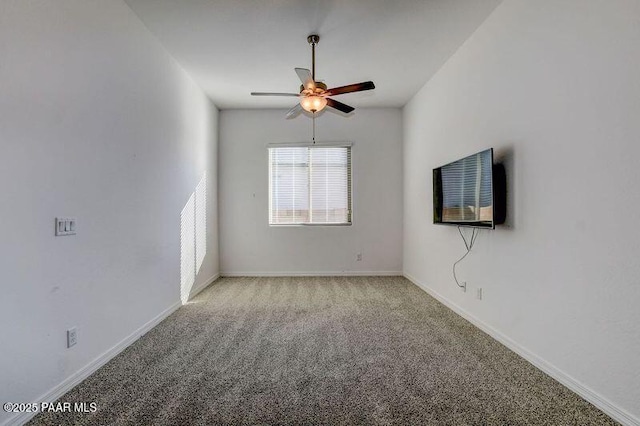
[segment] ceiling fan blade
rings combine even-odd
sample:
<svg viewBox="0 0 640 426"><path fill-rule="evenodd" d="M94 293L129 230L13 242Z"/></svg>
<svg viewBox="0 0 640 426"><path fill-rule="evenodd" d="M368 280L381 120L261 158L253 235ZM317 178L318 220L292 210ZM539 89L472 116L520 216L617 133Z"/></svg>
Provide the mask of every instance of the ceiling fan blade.
<svg viewBox="0 0 640 426"><path fill-rule="evenodd" d="M298 103L293 107L286 113L285 118L293 118L299 114L302 110L302 108L300 104Z"/></svg>
<svg viewBox="0 0 640 426"><path fill-rule="evenodd" d="M327 90L327 95L332 96L347 93L363 91L375 89L375 84L371 81L366 81L368 82L363 82L355 84L333 88Z"/></svg>
<svg viewBox="0 0 640 426"><path fill-rule="evenodd" d="M279 93L259 92L251 92L251 95L254 96L285 96L298 97L299 95L300 94L288 93Z"/></svg>
<svg viewBox="0 0 640 426"><path fill-rule="evenodd" d="M327 98L327 106L348 114L354 110L354 108L350 106L330 98Z"/></svg>
<svg viewBox="0 0 640 426"><path fill-rule="evenodd" d="M305 89L315 90L315 83L312 77L311 71L307 69L299 68L295 68L295 70L303 85Z"/></svg>

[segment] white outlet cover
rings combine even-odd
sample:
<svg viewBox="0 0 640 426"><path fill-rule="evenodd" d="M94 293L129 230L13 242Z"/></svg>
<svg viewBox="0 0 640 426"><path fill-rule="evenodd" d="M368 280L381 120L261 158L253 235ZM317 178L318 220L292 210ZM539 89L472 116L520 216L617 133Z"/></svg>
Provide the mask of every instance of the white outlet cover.
<svg viewBox="0 0 640 426"><path fill-rule="evenodd" d="M77 344L77 329L78 328L74 327L67 330L67 348L71 348L73 346Z"/></svg>

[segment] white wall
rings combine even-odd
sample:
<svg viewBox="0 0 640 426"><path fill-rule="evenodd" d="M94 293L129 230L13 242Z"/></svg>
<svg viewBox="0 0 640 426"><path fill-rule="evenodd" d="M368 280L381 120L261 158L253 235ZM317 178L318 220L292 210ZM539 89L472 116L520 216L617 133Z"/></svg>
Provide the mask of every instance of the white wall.
<svg viewBox="0 0 640 426"><path fill-rule="evenodd" d="M628 423L640 419L640 261L640 242L635 227L640 215L640 78L640 2L633 0L548 0L542 1L506 0L404 109L404 274L462 310L513 345L575 385L583 385L606 409ZM491 146L496 149L497 160L506 163L509 192L508 223L492 231L482 231L471 255L458 268L460 279L468 281L468 293L461 292L451 277L451 264L465 252L456 228L432 225L431 170L435 167ZM475 300L475 288L484 288L484 300Z"/></svg>
<svg viewBox="0 0 640 426"><path fill-rule="evenodd" d="M359 109L349 118L326 111L316 121L316 141L349 141L354 143L352 150L353 226L273 227L268 226L268 143L299 142L310 141L312 136L312 119L302 116L288 120L284 119L285 110L225 110L220 113L220 224L221 272L226 275L247 274L363 274L400 273L402 261L402 190L401 111L397 109ZM362 253L363 261L356 261L356 253Z"/></svg>
<svg viewBox="0 0 640 426"><path fill-rule="evenodd" d="M1 1L0 11L0 223L4 223L0 238L0 402L35 402L159 314L180 305L181 212L206 171L209 185L206 253L196 286L218 273L216 201L217 110L179 66L169 56L122 1L50 0ZM78 235L54 238L55 216L77 216ZM66 328L78 327L78 345L66 349ZM0 424L9 419L8 413L0 412ZM198 232L204 233L201 214Z"/></svg>

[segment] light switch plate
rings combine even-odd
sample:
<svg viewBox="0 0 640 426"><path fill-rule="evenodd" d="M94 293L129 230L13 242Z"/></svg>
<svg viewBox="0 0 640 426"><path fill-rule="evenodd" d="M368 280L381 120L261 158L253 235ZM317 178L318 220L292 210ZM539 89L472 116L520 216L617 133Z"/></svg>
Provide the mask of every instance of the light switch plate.
<svg viewBox="0 0 640 426"><path fill-rule="evenodd" d="M62 236L75 235L77 226L77 220L74 218L65 217L67 218L56 218L55 223L55 236Z"/></svg>

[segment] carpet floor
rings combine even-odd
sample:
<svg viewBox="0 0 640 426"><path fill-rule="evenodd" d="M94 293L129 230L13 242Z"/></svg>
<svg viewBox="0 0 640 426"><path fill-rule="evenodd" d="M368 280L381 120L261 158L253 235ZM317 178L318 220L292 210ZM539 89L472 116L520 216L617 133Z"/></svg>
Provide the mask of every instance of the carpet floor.
<svg viewBox="0 0 640 426"><path fill-rule="evenodd" d="M96 402L98 411L88 414L72 413L42 413L29 422L33 425L75 424L80 425L205 425L226 424L249 425L353 425L601 425L616 424L610 418L401 277L272 277L268 278L221 278L60 399L65 402Z"/></svg>

